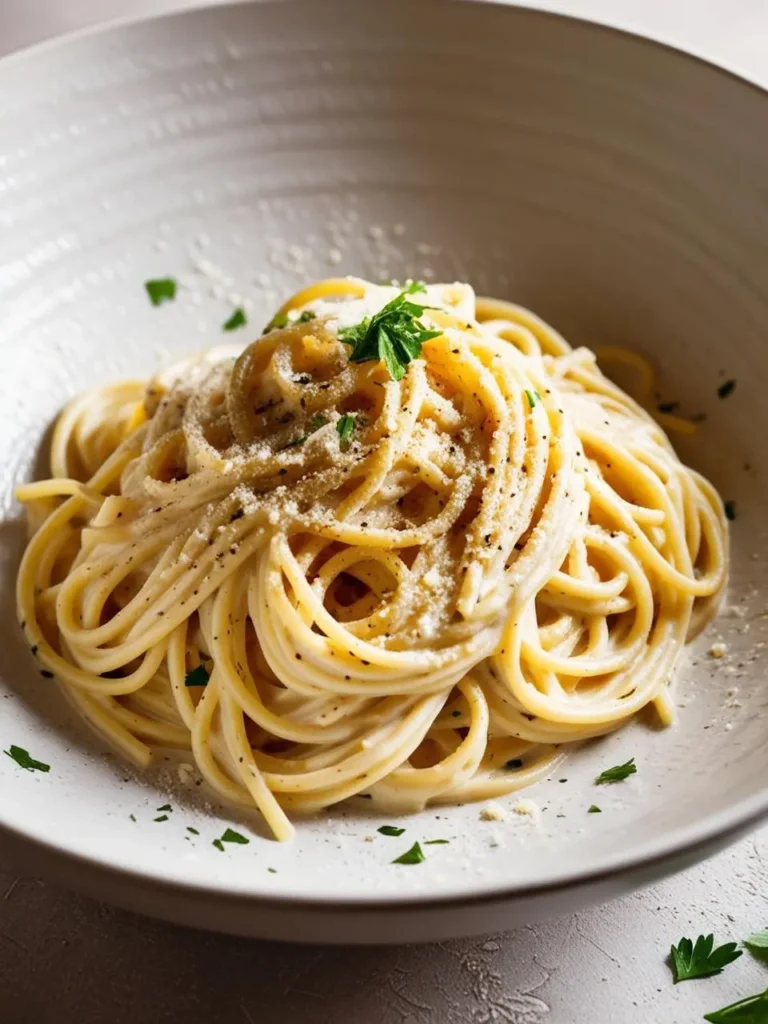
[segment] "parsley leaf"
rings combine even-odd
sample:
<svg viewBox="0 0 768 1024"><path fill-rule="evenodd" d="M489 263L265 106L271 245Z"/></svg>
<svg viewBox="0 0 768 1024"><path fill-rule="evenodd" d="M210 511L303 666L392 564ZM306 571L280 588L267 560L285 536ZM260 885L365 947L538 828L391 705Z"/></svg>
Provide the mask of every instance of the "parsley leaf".
<svg viewBox="0 0 768 1024"><path fill-rule="evenodd" d="M381 834L386 836L395 837L402 835L406 829L398 827L385 825L378 828L377 831Z"/></svg>
<svg viewBox="0 0 768 1024"><path fill-rule="evenodd" d="M717 392L720 399L724 399L728 397L736 387L736 379L729 379L718 387Z"/></svg>
<svg viewBox="0 0 768 1024"><path fill-rule="evenodd" d="M223 844L221 840L217 838L211 842L220 852L224 852L224 848Z"/></svg>
<svg viewBox="0 0 768 1024"><path fill-rule="evenodd" d="M172 278L145 280L144 285L149 298L153 306L158 306L167 301L171 301L175 299L177 291L177 282Z"/></svg>
<svg viewBox="0 0 768 1024"><path fill-rule="evenodd" d="M358 324L340 331L339 336L342 341L351 346L350 361L359 362L382 360L393 380L401 380L409 363L420 356L422 344L443 332L427 330L419 319L427 307L410 301L407 297L424 289L419 282L414 282L371 317L366 317Z"/></svg>
<svg viewBox="0 0 768 1024"><path fill-rule="evenodd" d="M288 314L277 312L264 328L262 332L262 335L266 334L273 330L284 327L289 323L287 315Z"/></svg>
<svg viewBox="0 0 768 1024"><path fill-rule="evenodd" d="M185 687L203 686L207 685L210 677L205 665L200 664L185 675Z"/></svg>
<svg viewBox="0 0 768 1024"><path fill-rule="evenodd" d="M712 1024L766 1024L768 1020L768 989L763 992L749 997L718 1010L704 1015L704 1019Z"/></svg>
<svg viewBox="0 0 768 1024"><path fill-rule="evenodd" d="M419 843L415 842L412 847L400 856L394 859L391 863L396 864L412 865L424 862L426 858Z"/></svg>
<svg viewBox="0 0 768 1024"><path fill-rule="evenodd" d="M724 509L726 517L729 521L734 521L736 518L736 503L731 500L724 502Z"/></svg>
<svg viewBox="0 0 768 1024"><path fill-rule="evenodd" d="M744 940L744 944L753 954L762 958L768 958L768 928L752 934Z"/></svg>
<svg viewBox="0 0 768 1024"><path fill-rule="evenodd" d="M152 820L155 822L164 822L169 820L168 816L167 814L163 814Z"/></svg>
<svg viewBox="0 0 768 1024"><path fill-rule="evenodd" d="M529 405L532 411L537 402L541 400L541 396L536 390L532 391L526 388L525 393L528 399Z"/></svg>
<svg viewBox="0 0 768 1024"><path fill-rule="evenodd" d="M601 808L594 804L589 807L588 812L588 813L592 814L593 813L602 813L602 812Z"/></svg>
<svg viewBox="0 0 768 1024"><path fill-rule="evenodd" d="M595 784L603 784L620 782L637 772L634 757L624 764L613 767L603 771L595 780Z"/></svg>
<svg viewBox="0 0 768 1024"><path fill-rule="evenodd" d="M316 314L310 310L304 310L296 320L297 323L305 323L310 321L316 318Z"/></svg>
<svg viewBox="0 0 768 1024"><path fill-rule="evenodd" d="M345 446L348 445L356 426L356 417L348 414L343 414L337 422L336 429L340 439L341 444Z"/></svg>
<svg viewBox="0 0 768 1024"><path fill-rule="evenodd" d="M740 957L743 951L737 949L737 944L732 941L714 949L714 936L711 934L707 936L700 935L694 944L690 938L682 938L677 946L672 945L670 953L675 983L685 980L704 977L720 973L725 966Z"/></svg>
<svg viewBox="0 0 768 1024"><path fill-rule="evenodd" d="M195 828L191 826L187 826L186 829L188 832L196 836L200 834L198 830Z"/></svg>
<svg viewBox="0 0 768 1024"><path fill-rule="evenodd" d="M441 845L448 844L451 842L446 839L433 839L431 840L426 840L424 845Z"/></svg>
<svg viewBox="0 0 768 1024"><path fill-rule="evenodd" d="M247 317L245 312L242 308L238 307L232 314L229 319L224 322L222 326L222 330L227 332L235 330L246 325L247 323Z"/></svg>
<svg viewBox="0 0 768 1024"><path fill-rule="evenodd" d="M5 750L4 753L11 758L22 768L29 771L40 771L46 773L50 771L50 765L44 763L32 758L28 751L16 745L11 745L9 750Z"/></svg>
<svg viewBox="0 0 768 1024"><path fill-rule="evenodd" d="M249 844L250 840L238 832L230 828L227 828L221 837L221 842L226 843L234 843L244 845Z"/></svg>

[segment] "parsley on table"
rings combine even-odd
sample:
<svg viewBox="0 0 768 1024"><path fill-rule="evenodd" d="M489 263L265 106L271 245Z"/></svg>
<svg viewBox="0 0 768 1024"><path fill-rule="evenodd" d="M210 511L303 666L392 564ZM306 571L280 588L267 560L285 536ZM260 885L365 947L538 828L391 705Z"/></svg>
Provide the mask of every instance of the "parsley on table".
<svg viewBox="0 0 768 1024"><path fill-rule="evenodd" d="M397 837L401 835L405 832L404 828L387 825L383 825L376 830L383 835L393 837Z"/></svg>
<svg viewBox="0 0 768 1024"><path fill-rule="evenodd" d="M230 828L227 828L220 838L223 843L232 843L244 845L249 844L250 840L238 832Z"/></svg>
<svg viewBox="0 0 768 1024"><path fill-rule="evenodd" d="M726 517L729 521L734 521L736 518L736 505L735 501L730 500L724 502L724 509Z"/></svg>
<svg viewBox="0 0 768 1024"><path fill-rule="evenodd" d="M210 677L205 665L200 664L186 674L185 681L185 687L206 686Z"/></svg>
<svg viewBox="0 0 768 1024"><path fill-rule="evenodd" d="M602 811L600 807L594 804L589 807L588 812L589 813L591 814L596 813L602 813Z"/></svg>
<svg viewBox="0 0 768 1024"><path fill-rule="evenodd" d="M719 386L717 392L720 399L725 399L732 393L736 386L736 379L729 379Z"/></svg>
<svg viewBox="0 0 768 1024"><path fill-rule="evenodd" d="M175 299L177 291L177 283L174 278L151 279L144 282L147 294L153 306L158 306L167 301L171 301Z"/></svg>
<svg viewBox="0 0 768 1024"><path fill-rule="evenodd" d="M217 839L213 840L212 845L217 848L220 852L224 852L224 848L223 844L221 840L217 838Z"/></svg>
<svg viewBox="0 0 768 1024"><path fill-rule="evenodd" d="M356 417L349 414L343 414L337 422L336 429L342 445L348 445L356 426Z"/></svg>
<svg viewBox="0 0 768 1024"><path fill-rule="evenodd" d="M161 812L172 811L172 807L169 803L157 808L156 810L157 812Z"/></svg>
<svg viewBox="0 0 768 1024"><path fill-rule="evenodd" d="M415 842L411 848L394 860L390 863L396 864L411 865L425 862L426 858L419 843Z"/></svg>
<svg viewBox="0 0 768 1024"><path fill-rule="evenodd" d="M3 752L11 758L22 768L29 771L40 771L46 773L50 771L50 765L37 760L32 757L27 750L15 745L11 745L9 749Z"/></svg>
<svg viewBox="0 0 768 1024"><path fill-rule="evenodd" d="M618 783L624 780L637 772L634 756L627 762L621 765L615 766L603 771L595 780L596 784Z"/></svg>
<svg viewBox="0 0 768 1024"><path fill-rule="evenodd" d="M418 318L422 315L427 306L410 301L408 296L424 290L420 282L414 282L372 317L365 317L359 324L338 331L340 339L352 347L350 358L351 362L383 361L392 379L398 381L402 379L410 362L420 356L423 343L440 335L441 331L428 330Z"/></svg>
<svg viewBox="0 0 768 1024"><path fill-rule="evenodd" d="M238 307L226 321L222 324L222 330L227 332L235 330L246 325L247 323L247 317L245 312L242 308Z"/></svg>
<svg viewBox="0 0 768 1024"><path fill-rule="evenodd" d="M450 843L450 841L446 839L433 839L431 840L426 840L424 845L445 845Z"/></svg>
<svg viewBox="0 0 768 1024"><path fill-rule="evenodd" d="M163 814L152 820L155 822L164 822L169 820L168 816L167 814Z"/></svg>
<svg viewBox="0 0 768 1024"><path fill-rule="evenodd" d="M200 834L198 830L195 828L191 826L187 826L186 829L188 832L196 836Z"/></svg>
<svg viewBox="0 0 768 1024"><path fill-rule="evenodd" d="M768 958L768 928L752 934L744 940L744 945L754 954L762 958Z"/></svg>
<svg viewBox="0 0 768 1024"><path fill-rule="evenodd" d="M703 1019L713 1024L768 1024L768 988L764 992L751 996L705 1015Z"/></svg>
<svg viewBox="0 0 768 1024"><path fill-rule="evenodd" d="M714 936L711 934L707 936L700 935L694 944L690 938L681 938L677 946L672 945L670 954L675 983L685 980L705 977L720 973L725 966L739 958L743 951L737 949L737 943L729 942L714 949Z"/></svg>

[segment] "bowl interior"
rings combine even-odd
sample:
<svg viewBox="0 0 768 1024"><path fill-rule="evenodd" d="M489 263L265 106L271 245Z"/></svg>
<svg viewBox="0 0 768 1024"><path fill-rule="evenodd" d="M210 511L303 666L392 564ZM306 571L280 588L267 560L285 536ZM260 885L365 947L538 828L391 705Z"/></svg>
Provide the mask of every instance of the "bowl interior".
<svg viewBox="0 0 768 1024"><path fill-rule="evenodd" d="M526 886L609 865L716 829L764 806L768 737L766 664L766 448L763 380L767 375L768 151L763 142L768 97L742 81L670 50L585 23L490 4L306 1L200 11L83 36L0 64L0 348L3 402L0 406L1 570L4 657L0 669L0 742L22 746L52 767L47 775L27 773L0 756L0 823L64 849L163 878L243 892L381 898ZM660 370L660 399L707 418L680 450L734 504L732 581L720 620L685 654L675 692L680 721L666 732L643 720L574 754L557 776L527 792L541 810L533 817L510 813L500 822L480 821L481 805L431 810L407 820L400 841L376 834L380 820L341 810L302 823L296 843L280 848L252 821L220 808L200 787L180 782L179 759L162 757L147 776L127 768L83 731L51 682L40 677L15 625L13 580L24 535L13 485L40 472L39 445L66 399L93 383L148 374L184 352L218 343L233 306L245 304L251 325L238 337L249 341L286 295L312 279L343 273L382 278L467 279L482 293L515 299L551 321L573 344L630 346L650 354ZM389 862L415 839L449 838L430 850L430 871L393 868ZM144 279L167 275L181 282L179 301L154 310L146 301ZM594 790L599 770L635 756L639 773L623 785ZM211 840L239 820L252 841L222 856ZM706 653L715 639L728 645L721 660ZM166 823L152 820L167 801L174 807ZM717 391L730 378L737 384L726 400Z"/></svg>

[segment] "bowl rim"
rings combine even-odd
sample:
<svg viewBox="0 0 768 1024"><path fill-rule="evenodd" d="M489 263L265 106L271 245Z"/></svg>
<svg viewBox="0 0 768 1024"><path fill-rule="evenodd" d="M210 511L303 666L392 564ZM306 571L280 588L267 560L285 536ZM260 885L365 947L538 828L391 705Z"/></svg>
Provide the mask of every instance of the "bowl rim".
<svg viewBox="0 0 768 1024"><path fill-rule="evenodd" d="M251 908L351 912L371 910L446 909L534 898L595 885L681 860L708 856L719 848L733 842L768 819L768 784L717 813L702 816L698 821L672 830L663 837L649 839L629 851L615 851L593 866L567 869L540 880L505 883L492 881L458 884L449 892L384 893L364 897L339 892L327 897L310 891L280 892L259 891L214 877L204 882L187 881L162 868L129 866L66 846L35 833L30 829L3 821L0 809L0 834L34 850L44 865L67 864L73 868L90 870L93 879L112 879L141 889L162 888L180 895L208 897L225 902L236 901ZM448 0L455 7L494 9L505 17L571 23L577 30L634 40L647 48L666 51L672 59L696 64L760 93L768 102L768 89L743 73L655 37L585 17L497 0ZM290 0L234 0L216 5L194 0L191 6L151 15L129 15L90 25L25 46L0 58L0 72L81 40L160 22L247 7L275 7ZM330 6L336 0L321 0Z"/></svg>

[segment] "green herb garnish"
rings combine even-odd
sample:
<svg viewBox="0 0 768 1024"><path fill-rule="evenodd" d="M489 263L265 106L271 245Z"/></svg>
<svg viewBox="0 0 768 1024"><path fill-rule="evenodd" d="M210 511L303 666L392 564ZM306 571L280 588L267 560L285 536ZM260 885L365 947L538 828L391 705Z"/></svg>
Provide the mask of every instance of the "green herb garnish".
<svg viewBox="0 0 768 1024"><path fill-rule="evenodd" d="M207 669L204 664L200 664L186 674L185 681L185 687L203 686L207 685L210 677Z"/></svg>
<svg viewBox="0 0 768 1024"><path fill-rule="evenodd" d="M193 827L187 825L186 829L188 832L196 836L200 834L198 830Z"/></svg>
<svg viewBox="0 0 768 1024"><path fill-rule="evenodd" d="M717 392L720 399L725 399L732 393L736 386L736 379L729 379L718 387Z"/></svg>
<svg viewBox="0 0 768 1024"><path fill-rule="evenodd" d="M212 843L220 852L224 852L224 847L222 841L219 839L215 839Z"/></svg>
<svg viewBox="0 0 768 1024"><path fill-rule="evenodd" d="M588 812L589 813L591 814L596 813L602 813L602 812L601 808L594 804L589 807Z"/></svg>
<svg viewBox="0 0 768 1024"><path fill-rule="evenodd" d="M316 314L310 310L304 310L297 319L296 323L305 323L310 321L316 318Z"/></svg>
<svg viewBox="0 0 768 1024"><path fill-rule="evenodd" d="M536 391L532 391L528 389L525 389L525 393L528 399L529 405L532 411L537 402L541 400L540 394Z"/></svg>
<svg viewBox="0 0 768 1024"><path fill-rule="evenodd" d="M264 328L262 332L262 335L266 334L273 330L284 327L289 323L287 314L283 313L276 313Z"/></svg>
<svg viewBox="0 0 768 1024"><path fill-rule="evenodd" d="M737 944L732 941L714 949L714 936L711 934L707 936L700 935L694 944L690 938L682 938L676 946L672 945L670 954L675 983L685 980L705 977L720 973L725 966L742 956L742 951L737 949Z"/></svg>
<svg viewBox="0 0 768 1024"><path fill-rule="evenodd" d="M229 319L224 322L222 326L222 330L227 332L235 330L246 325L247 323L247 317L245 312L242 308L238 307L232 314Z"/></svg>
<svg viewBox="0 0 768 1024"><path fill-rule="evenodd" d="M250 840L238 832L230 828L227 828L221 837L221 841L225 843L232 843L244 845L248 844Z"/></svg>
<svg viewBox="0 0 768 1024"><path fill-rule="evenodd" d="M164 822L168 820L169 820L168 815L164 814L153 819L154 822Z"/></svg>
<svg viewBox="0 0 768 1024"><path fill-rule="evenodd" d="M712 1024L768 1024L768 988L763 992L746 998L738 1002L729 1005L719 1010L704 1015L704 1019Z"/></svg>
<svg viewBox="0 0 768 1024"><path fill-rule="evenodd" d="M677 401L671 401L657 404L657 409L660 413L669 414L676 413L680 407L680 403Z"/></svg>
<svg viewBox="0 0 768 1024"><path fill-rule="evenodd" d="M385 825L378 828L377 831L381 834L386 836L395 837L402 835L406 829L398 827Z"/></svg>
<svg viewBox="0 0 768 1024"><path fill-rule="evenodd" d="M425 861L426 859L419 843L415 842L411 848L390 863L409 865L417 864Z"/></svg>
<svg viewBox="0 0 768 1024"><path fill-rule="evenodd" d="M345 446L348 445L356 426L356 417L348 414L343 414L337 422L336 429L340 439L341 444Z"/></svg>
<svg viewBox="0 0 768 1024"><path fill-rule="evenodd" d="M736 505L735 501L730 500L724 502L724 509L726 517L729 521L734 521L736 518Z"/></svg>
<svg viewBox="0 0 768 1024"><path fill-rule="evenodd" d="M449 844L450 841L445 839L433 839L431 840L426 840L424 845L436 845Z"/></svg>
<svg viewBox="0 0 768 1024"><path fill-rule="evenodd" d="M308 438L312 434L328 423L328 420L322 415L316 412L311 419L306 433L289 442L280 449L280 451L286 450L303 444Z"/></svg>
<svg viewBox="0 0 768 1024"><path fill-rule="evenodd" d="M149 298L153 306L158 306L167 301L171 301L175 299L177 291L177 282L172 278L163 278L161 279L154 279L145 281L144 285Z"/></svg>
<svg viewBox="0 0 768 1024"><path fill-rule="evenodd" d="M157 812L161 812L172 811L172 807L170 804L166 804L156 809Z"/></svg>
<svg viewBox="0 0 768 1024"><path fill-rule="evenodd" d="M11 745L9 749L3 752L11 758L22 768L29 771L40 771L46 773L50 771L50 765L32 758L27 750L15 745Z"/></svg>
<svg viewBox="0 0 768 1024"><path fill-rule="evenodd" d="M276 869L272 867L268 867L267 870L270 873L278 873Z"/></svg>
<svg viewBox="0 0 768 1024"><path fill-rule="evenodd" d="M744 945L754 954L763 958L768 957L768 928L752 934L744 940Z"/></svg>
<svg viewBox="0 0 768 1024"><path fill-rule="evenodd" d="M427 330L418 318L429 307L409 301L408 296L424 290L420 282L414 282L372 317L366 317L359 324L340 330L339 337L343 342L352 346L350 361L357 362L380 360L384 362L391 378L398 381L402 379L410 362L420 356L422 344L443 332Z"/></svg>
<svg viewBox="0 0 768 1024"><path fill-rule="evenodd" d="M134 814L130 814L129 817L131 821L136 822L137 820Z"/></svg>
<svg viewBox="0 0 768 1024"><path fill-rule="evenodd" d="M602 772L595 780L596 784L616 783L624 780L637 772L634 757L624 764L612 767Z"/></svg>

